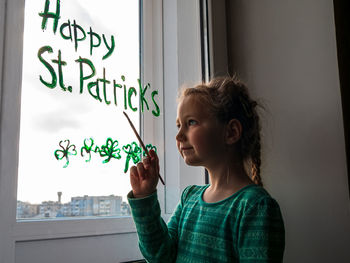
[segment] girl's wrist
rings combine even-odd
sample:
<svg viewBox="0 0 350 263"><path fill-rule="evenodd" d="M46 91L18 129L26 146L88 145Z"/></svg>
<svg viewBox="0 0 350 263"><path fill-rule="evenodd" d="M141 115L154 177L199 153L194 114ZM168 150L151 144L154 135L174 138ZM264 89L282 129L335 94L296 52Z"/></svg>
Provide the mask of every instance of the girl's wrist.
<svg viewBox="0 0 350 263"><path fill-rule="evenodd" d="M135 193L133 190L132 194L133 192L133 197L136 198L144 198L149 196L153 194L155 191L154 191L150 193Z"/></svg>

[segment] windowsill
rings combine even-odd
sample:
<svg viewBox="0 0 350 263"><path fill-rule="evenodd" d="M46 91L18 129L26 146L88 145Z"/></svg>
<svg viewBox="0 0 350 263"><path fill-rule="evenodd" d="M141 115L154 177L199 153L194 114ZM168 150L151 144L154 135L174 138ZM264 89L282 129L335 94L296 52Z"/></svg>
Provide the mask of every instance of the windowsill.
<svg viewBox="0 0 350 263"><path fill-rule="evenodd" d="M71 219L33 220L20 221L15 223L13 236L15 241L22 241L50 239L64 238L108 235L130 233L136 232L135 226L131 217L96 217L100 220L91 217L85 218L82 217L78 219Z"/></svg>
<svg viewBox="0 0 350 263"><path fill-rule="evenodd" d="M23 220L15 222L13 237L14 237L15 242L64 238L71 238L91 236L112 235L131 233L135 233L136 229L133 220L131 216L125 216L121 217L79 217L72 219L71 218L34 220ZM166 223L171 215L171 214L161 215Z"/></svg>

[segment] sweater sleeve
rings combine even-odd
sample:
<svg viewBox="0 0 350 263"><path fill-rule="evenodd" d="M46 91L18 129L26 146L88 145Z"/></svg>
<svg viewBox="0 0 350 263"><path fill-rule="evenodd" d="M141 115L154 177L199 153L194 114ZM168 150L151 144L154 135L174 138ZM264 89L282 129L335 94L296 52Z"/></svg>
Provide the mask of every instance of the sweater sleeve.
<svg viewBox="0 0 350 263"><path fill-rule="evenodd" d="M278 203L272 197L264 197L246 210L242 216L239 228L238 240L238 250L240 262L245 263L278 263L283 262L283 256L285 244L285 231L282 217Z"/></svg>
<svg viewBox="0 0 350 263"><path fill-rule="evenodd" d="M169 229L160 215L160 208L156 193L144 198L133 198L131 191L128 195L128 199L131 209L132 214L136 227L139 239L139 243L140 251L148 262L175 262L177 251L177 227L178 217L181 212L181 202L177 207L169 222L171 226Z"/></svg>

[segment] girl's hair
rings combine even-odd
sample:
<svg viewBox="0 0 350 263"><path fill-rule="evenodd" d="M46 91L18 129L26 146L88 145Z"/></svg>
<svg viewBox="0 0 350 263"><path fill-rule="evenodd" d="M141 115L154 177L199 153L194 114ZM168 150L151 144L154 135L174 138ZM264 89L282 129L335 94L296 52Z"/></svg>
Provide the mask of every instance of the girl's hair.
<svg viewBox="0 0 350 263"><path fill-rule="evenodd" d="M238 148L243 159L244 166L250 166L251 174L251 178L255 184L262 186L262 181L260 176L261 156L260 128L259 117L256 108L259 104L250 98L249 93L245 85L236 76L230 77L222 77L216 78L207 83L203 83L193 87L182 89L178 101L180 101L185 97L191 95L196 95L197 98L208 107L209 111L223 123L228 123L231 119L235 119L239 120L242 126L242 133L241 138L238 143Z"/></svg>

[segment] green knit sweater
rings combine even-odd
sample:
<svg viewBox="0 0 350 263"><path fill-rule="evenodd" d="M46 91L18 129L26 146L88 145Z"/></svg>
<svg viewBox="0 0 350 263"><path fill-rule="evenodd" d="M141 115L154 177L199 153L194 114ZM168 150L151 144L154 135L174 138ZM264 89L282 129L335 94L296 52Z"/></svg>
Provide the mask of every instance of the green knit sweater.
<svg viewBox="0 0 350 263"><path fill-rule="evenodd" d="M282 262L285 243L283 219L278 204L267 192L264 188L254 185L248 185L224 200L214 203L203 202L202 195L207 186L189 186L183 191L181 199L168 223L164 222L160 215L160 209L156 193L144 198L137 199L132 197L132 191L128 195L128 199L139 237L139 247L146 260L150 262L170 263L172 262L183 263L187 262L196 263L214 262L219 263L223 262L262 263Z"/></svg>

